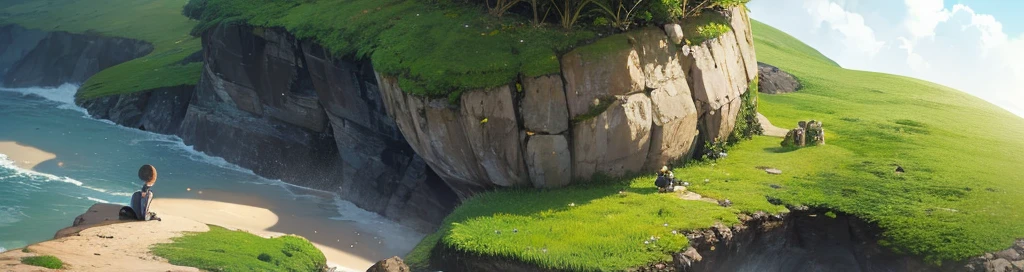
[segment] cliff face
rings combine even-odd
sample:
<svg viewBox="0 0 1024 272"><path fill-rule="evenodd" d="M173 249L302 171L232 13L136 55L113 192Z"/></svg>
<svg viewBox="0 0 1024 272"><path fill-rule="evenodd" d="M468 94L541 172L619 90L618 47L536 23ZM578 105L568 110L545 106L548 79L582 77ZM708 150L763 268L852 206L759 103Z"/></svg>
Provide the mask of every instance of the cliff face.
<svg viewBox="0 0 1024 272"><path fill-rule="evenodd" d="M25 56L46 36L45 32L34 30L29 30L16 25L0 26L0 79L5 78L5 74L14 64Z"/></svg>
<svg viewBox="0 0 1024 272"><path fill-rule="evenodd" d="M428 229L438 224L454 205L455 197L443 183L411 149L384 110L377 82L368 63L334 59L316 44L300 41L283 30L221 25L203 34L205 67L203 74L185 115L180 134L184 141L198 150L210 153L252 170L260 175L310 187L339 192L342 197L365 209L379 213L407 225Z"/></svg>
<svg viewBox="0 0 1024 272"><path fill-rule="evenodd" d="M66 83L82 83L91 76L106 68L140 57L152 52L153 46L147 42L129 39L57 32L50 32L33 44L40 32L24 30L16 26L0 27L0 45L5 36L10 36L12 41L6 50L1 50L0 65L16 56L22 55L6 69L0 66L0 70L7 70L3 75L2 85L8 87L54 87ZM24 54L26 48L32 48Z"/></svg>
<svg viewBox="0 0 1024 272"><path fill-rule="evenodd" d="M609 37L592 45L580 47L561 57L562 71L558 74L522 79L518 84L464 93L458 106L441 99L430 99L409 95L401 90L393 77L378 75L387 110L411 146L459 195L464 197L488 188L527 185L538 187L557 187L601 173L614 176L656 169L666 164L691 157L697 147L708 141L724 141L734 129L743 95L758 72L748 18L742 8L733 8L729 13L733 31L698 45L680 45L672 43L664 31L653 27Z"/></svg>

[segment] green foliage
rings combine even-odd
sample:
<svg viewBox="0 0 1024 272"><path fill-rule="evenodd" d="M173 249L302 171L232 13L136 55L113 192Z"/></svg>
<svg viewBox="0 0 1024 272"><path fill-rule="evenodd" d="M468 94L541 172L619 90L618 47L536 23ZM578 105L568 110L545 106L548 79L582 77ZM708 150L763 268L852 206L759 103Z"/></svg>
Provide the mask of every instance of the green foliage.
<svg viewBox="0 0 1024 272"><path fill-rule="evenodd" d="M825 124L827 145L790 151L766 142L764 146L743 144L731 150L727 165L720 164L715 168L733 173L750 168L750 163L730 163L745 153L755 157L767 150L803 154L810 159L807 165L786 164L767 161L753 163L777 167L785 172L781 177L771 177L784 189L768 191L786 202L826 207L876 223L884 229L884 243L900 252L924 257L931 261L960 260L987 252L998 251L1009 247L1016 238L1024 237L1024 216L1017 207L1024 206L1024 187L1020 186L1020 177L1024 177L1024 157L1008 150L1024 150L1024 142L1018 141L1024 132L1024 120L975 97L940 85L900 76L843 69L808 46L782 32L752 20L758 60L780 68L800 78L805 87L798 93L760 97L759 110L778 125L792 126L801 120L817 119ZM791 167L814 167L814 171L801 176L788 176ZM837 149L845 150L846 155L821 156L806 154ZM693 188L704 195L720 189ZM907 173L895 174L895 165L901 165Z"/></svg>
<svg viewBox="0 0 1024 272"><path fill-rule="evenodd" d="M758 90L758 78L755 77L748 85L748 89L746 93L742 94L740 98L742 102L733 132L729 135L728 142L732 144L744 139L750 139L756 135L763 135L764 131L757 117L758 99L759 95Z"/></svg>
<svg viewBox="0 0 1024 272"><path fill-rule="evenodd" d="M20 262L23 264L42 267L53 269L63 269L64 264L61 260L54 256L46 255L42 256L23 257Z"/></svg>
<svg viewBox="0 0 1024 272"><path fill-rule="evenodd" d="M321 271L326 265L326 257L308 241L300 237L292 236L284 236L268 239L240 231L231 231L221 227L211 225L209 232L189 233L181 237L174 238L172 243L154 245L152 250L155 255L168 259L171 264L194 267L209 271Z"/></svg>
<svg viewBox="0 0 1024 272"><path fill-rule="evenodd" d="M675 177L691 183L689 190L714 199L728 199L734 204L729 209L696 201L682 201L669 194L656 194L652 176L576 185L566 188L546 191L521 189L490 192L468 200L444 220L440 231L426 238L406 259L424 268L432 250L439 243L472 253L509 258L551 268L571 270L626 270L668 257L670 246L643 252L642 238L658 235L658 220L668 222L673 230L704 229L717 220L733 225L735 213L786 212L786 207L769 203L769 198L787 205L807 205L835 210L829 215L850 214L878 224L884 231L880 243L900 252L921 256L933 262L962 259L1008 248L1016 238L1024 237L1024 216L1016 208L1024 205L1019 179L1024 173L1022 157L1011 151L1024 149L1017 136L1024 134L1024 120L983 101L946 87L899 76L842 69L816 51L785 34L757 22L752 22L759 60L777 66L805 80L805 89L798 93L760 97L757 102L758 109L778 124L795 124L798 120L818 119L826 123L829 145L799 149L778 147L778 138L759 136L731 145L728 158L695 162L675 170ZM770 176L762 168L779 168L783 173ZM904 167L906 173L894 173L895 164ZM673 247L683 244L682 240L667 240Z"/></svg>
<svg viewBox="0 0 1024 272"><path fill-rule="evenodd" d="M730 26L726 24L722 23L713 22L709 22L708 24L697 27L697 32L700 38L704 40L714 39L732 30Z"/></svg>
<svg viewBox="0 0 1024 272"><path fill-rule="evenodd" d="M147 41L154 45L154 51L148 55L104 70L88 79L82 86L77 95L79 99L126 93L184 85L195 85L198 81L201 70L201 63L182 64L181 61L191 54L201 49L200 39L188 35L188 31L195 23L179 14L184 3L179 1L119 0L110 0L101 5L89 0L54 0L52 1L31 1L0 7L0 24L15 23L25 27L50 31L64 31L76 33L95 33L99 35L122 37Z"/></svg>
<svg viewBox="0 0 1024 272"><path fill-rule="evenodd" d="M536 76L560 72L558 54L596 35L588 31L565 32L549 28L537 28L515 18L496 18L484 15L480 9L456 4L433 4L423 1L393 0L321 0L309 3L293 1L206 0L201 22L196 28L197 33L223 22L240 22L260 27L283 27L300 38L315 40L335 55L372 60L375 69L384 74L397 76L403 90L414 94L440 98L458 97L462 91L490 88L513 82L519 76Z"/></svg>
<svg viewBox="0 0 1024 272"><path fill-rule="evenodd" d="M654 184L654 176L649 175L615 182L598 182L549 191L523 190L509 190L481 194L465 202L445 219L437 239L430 235L405 259L421 267L431 250L437 243L488 256L508 257L547 268L580 271L620 271L664 260L671 254L686 248L689 242L681 231L706 227L720 221L730 225L738 223L735 210L704 202L683 200L672 194L659 194Z"/></svg>

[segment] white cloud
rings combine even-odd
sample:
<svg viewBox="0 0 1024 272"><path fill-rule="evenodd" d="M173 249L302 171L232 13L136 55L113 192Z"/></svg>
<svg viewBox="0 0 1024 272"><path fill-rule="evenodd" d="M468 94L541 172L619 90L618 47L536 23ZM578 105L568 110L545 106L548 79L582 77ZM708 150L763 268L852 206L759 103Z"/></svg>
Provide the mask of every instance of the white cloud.
<svg viewBox="0 0 1024 272"><path fill-rule="evenodd" d="M964 4L946 6L942 0L865 1L849 0L782 0L776 1L751 1L752 17L791 34L814 47L844 67L904 75L934 82L970 93L1024 117L1024 33L1007 34L1000 19ZM873 15L871 21L865 22L865 15ZM802 5L803 9L794 8L793 4Z"/></svg>
<svg viewBox="0 0 1024 272"><path fill-rule="evenodd" d="M951 12L943 7L943 0L905 0L904 2L907 7L908 18L905 20L905 24L913 38L929 37L933 37L935 34L934 30L939 23L949 20Z"/></svg>
<svg viewBox="0 0 1024 272"><path fill-rule="evenodd" d="M879 41L875 36L873 29L865 25L863 16L859 14L846 11L843 7L836 3L826 0L805 0L804 7L811 16L814 23L815 28L820 28L823 23L828 23L832 30L838 31L844 38L845 43L852 46L856 49L872 57L880 51L884 46L885 42Z"/></svg>
<svg viewBox="0 0 1024 272"><path fill-rule="evenodd" d="M979 14L969 7L961 4L956 4L953 9L953 13L965 12L971 16L970 24L964 27L974 27L981 32L981 39L982 45L986 48L992 48L1006 43L1008 39L1007 35L1003 31L1001 23L994 18L994 16L986 14Z"/></svg>
<svg viewBox="0 0 1024 272"><path fill-rule="evenodd" d="M903 37L899 37L900 44L899 48L905 50L907 55L907 62L911 69L915 71L921 71L926 70L930 68L930 64L920 55L914 52L914 44L908 39Z"/></svg>

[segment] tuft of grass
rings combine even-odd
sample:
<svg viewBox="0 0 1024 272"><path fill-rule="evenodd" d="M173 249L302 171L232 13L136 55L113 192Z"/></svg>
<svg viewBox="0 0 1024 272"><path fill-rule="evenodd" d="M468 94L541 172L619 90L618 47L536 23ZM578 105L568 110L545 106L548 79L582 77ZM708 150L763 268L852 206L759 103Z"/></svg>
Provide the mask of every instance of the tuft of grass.
<svg viewBox="0 0 1024 272"><path fill-rule="evenodd" d="M386 0L329 0L307 1L231 0L192 0L204 2L200 17L202 21L192 32L199 33L218 24L242 23L260 27L282 27L302 39L314 40L336 55L371 60L378 72L399 77L399 86L408 93L440 98L456 96L463 91L490 88L513 82L520 75L531 77L560 72L558 55L572 47L595 37L593 32L583 30L568 32L548 27L534 27L526 19L515 16L494 17L486 15L479 7L453 4L440 5L426 1Z"/></svg>
<svg viewBox="0 0 1024 272"><path fill-rule="evenodd" d="M48 255L40 256L25 257L21 259L21 263L28 265L43 267L51 269L63 269L64 265L62 261L56 257Z"/></svg>
<svg viewBox="0 0 1024 272"><path fill-rule="evenodd" d="M292 236L285 236L268 239L245 232L239 231L231 231L221 227L210 225L210 232L190 233L180 237L174 238L172 243L154 245L152 250L155 255L168 259L171 264L198 268L209 271L321 271L326 265L326 257L308 241L300 237Z"/></svg>
<svg viewBox="0 0 1024 272"><path fill-rule="evenodd" d="M719 37L727 32L732 31L729 18L718 12L710 11L708 12L703 12L698 15L685 18L682 24L686 44L696 45Z"/></svg>
<svg viewBox="0 0 1024 272"><path fill-rule="evenodd" d="M90 33L107 36L121 37L147 41L154 45L154 51L145 56L101 71L84 82L76 96L79 100L182 85L196 85L201 74L201 63L179 63L191 54L202 49L199 38L188 35L189 31L197 23L180 14L185 1L115 0L101 1L79 0L54 0L49 1L26 1L0 7L0 25L11 23L34 29L49 31L63 31L75 33Z"/></svg>

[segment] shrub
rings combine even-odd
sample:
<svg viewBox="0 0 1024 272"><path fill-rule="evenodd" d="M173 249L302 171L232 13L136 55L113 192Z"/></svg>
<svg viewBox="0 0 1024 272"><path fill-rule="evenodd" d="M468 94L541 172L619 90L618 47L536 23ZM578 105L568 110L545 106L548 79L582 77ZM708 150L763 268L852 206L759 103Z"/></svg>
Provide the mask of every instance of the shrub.
<svg viewBox="0 0 1024 272"><path fill-rule="evenodd" d="M710 22L707 24L702 26L698 26L697 29L698 34L702 39L707 40L716 38L732 30L729 25L716 22Z"/></svg>
<svg viewBox="0 0 1024 272"><path fill-rule="evenodd" d="M21 263L23 264L42 267L53 269L62 269L64 265L62 261L56 257L48 255L42 256L25 257L21 259Z"/></svg>

